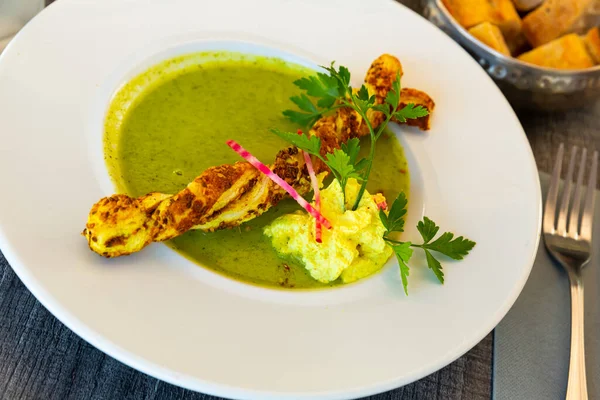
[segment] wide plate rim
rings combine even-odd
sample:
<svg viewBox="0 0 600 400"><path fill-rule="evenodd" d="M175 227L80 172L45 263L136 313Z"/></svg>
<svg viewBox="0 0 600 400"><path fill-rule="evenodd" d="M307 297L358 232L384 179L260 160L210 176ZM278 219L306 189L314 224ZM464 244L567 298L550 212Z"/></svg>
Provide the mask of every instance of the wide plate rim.
<svg viewBox="0 0 600 400"><path fill-rule="evenodd" d="M14 252L10 241L6 236L4 230L0 226L0 245L7 260L15 272L27 287L44 306L63 323L85 340L124 363L148 374L171 383L193 390L197 390L201 387L203 392L216 395L225 395L235 398L252 398L257 395L264 398L301 397L337 399L349 396L363 396L395 388L405 380L395 381L351 391L303 394L299 393L279 393L253 392L246 389L239 390L233 387L209 382L204 382L195 377L183 376L175 376L168 370L163 370L160 366L152 364L130 352L99 336L92 330L71 315L49 294L45 290L21 262L18 254ZM444 366L462 355L477 343L503 318L517 298L524 286L530 272L540 240L541 220L541 188L539 184L539 177L536 172L537 220L536 233L529 268L524 269L521 281L514 288L513 292L508 296L503 308L497 315L495 323L490 327L483 327L479 333L477 338L463 344L462 349L452 357L445 359ZM523 131L522 138L529 151L534 170L537 171L531 148ZM436 369L427 372L428 368L419 369L409 381L417 379ZM56 8L60 2L51 6ZM402 4L397 5L406 9Z"/></svg>

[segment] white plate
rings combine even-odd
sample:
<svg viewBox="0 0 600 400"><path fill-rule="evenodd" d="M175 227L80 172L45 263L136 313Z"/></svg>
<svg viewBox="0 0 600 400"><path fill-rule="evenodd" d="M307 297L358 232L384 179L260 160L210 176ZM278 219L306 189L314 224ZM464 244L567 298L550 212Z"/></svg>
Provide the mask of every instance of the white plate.
<svg viewBox="0 0 600 400"><path fill-rule="evenodd" d="M351 398L388 390L421 378L455 360L489 333L511 307L528 277L538 243L540 215L540 188L534 160L523 131L513 111L483 70L454 42L419 16L394 2L350 0L257 1L61 0L43 12L21 31L0 58L0 180L4 194L0 199L0 247L28 289L57 317L87 341L121 361L165 381L210 394L236 398ZM133 256L107 261L89 251L81 233L91 204L113 190L101 160L101 121L110 95L128 77L162 58L188 51L221 48L280 55L311 64L334 60L350 68L358 84L373 59L384 51L399 56L405 69L404 85L428 91L437 103L431 132L423 133L408 129L397 130L411 162L413 202L407 226L413 227L424 212L443 227L478 241L476 248L464 261L445 263L446 282L442 287L418 257L412 263L408 298L403 294L397 268L392 261L380 274L351 286L312 293L283 292L249 286L214 274L187 261L158 243ZM416 237L414 228L406 236Z"/></svg>

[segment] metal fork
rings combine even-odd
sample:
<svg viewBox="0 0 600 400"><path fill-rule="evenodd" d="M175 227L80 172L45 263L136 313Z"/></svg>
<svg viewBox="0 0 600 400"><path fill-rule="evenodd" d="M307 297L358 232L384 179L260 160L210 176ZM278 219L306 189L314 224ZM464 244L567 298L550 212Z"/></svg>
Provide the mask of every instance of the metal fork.
<svg viewBox="0 0 600 400"><path fill-rule="evenodd" d="M583 190L582 184L587 158L587 150L583 148L574 193L571 197L573 176L578 152L578 147L572 147L570 160L561 198L560 205L558 201L564 147L562 143L559 149L554 167L545 207L543 222L543 235L545 244L549 252L565 269L569 277L571 298L571 339L569 373L566 396L567 400L588 400L587 390L584 345L584 293L581 272L590 259L592 244L592 230L598 162L598 151L593 153L586 192L583 200L584 204L580 213Z"/></svg>

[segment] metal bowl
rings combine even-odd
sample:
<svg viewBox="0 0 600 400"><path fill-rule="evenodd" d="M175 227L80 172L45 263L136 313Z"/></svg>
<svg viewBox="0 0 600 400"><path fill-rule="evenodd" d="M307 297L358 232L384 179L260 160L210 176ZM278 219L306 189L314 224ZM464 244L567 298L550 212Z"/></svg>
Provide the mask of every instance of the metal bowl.
<svg viewBox="0 0 600 400"><path fill-rule="evenodd" d="M490 48L473 37L461 26L454 19L440 0L425 0L423 14L427 18L465 48L480 64L494 80L512 105L516 108L522 108L552 111L576 108L595 102L600 96L600 65L588 69L576 70L561 70L535 66L504 55Z"/></svg>

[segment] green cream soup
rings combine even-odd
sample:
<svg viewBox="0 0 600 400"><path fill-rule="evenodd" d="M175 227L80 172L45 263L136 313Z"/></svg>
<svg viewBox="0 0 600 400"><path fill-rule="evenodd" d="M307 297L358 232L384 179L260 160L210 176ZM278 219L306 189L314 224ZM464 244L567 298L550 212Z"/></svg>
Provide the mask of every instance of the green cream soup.
<svg viewBox="0 0 600 400"><path fill-rule="evenodd" d="M272 128L294 131L300 128L282 117L282 110L296 107L288 98L299 93L292 81L313 72L277 59L220 52L188 55L163 62L138 76L121 88L112 101L105 123L105 155L109 171L119 191L136 197L155 191L172 194L177 193L208 167L242 160L224 143L229 139L234 139L265 163L273 162L276 152L287 145L268 130ZM313 280L302 266L279 257L262 231L263 227L279 216L299 209L294 201L286 199L261 216L236 228L210 233L191 231L166 243L177 252L205 267L242 281L268 286L291 288L313 288L329 286ZM370 193L381 192L391 201L401 191L408 193L409 181L406 161L401 147L394 137L386 134L377 142L376 159L368 186ZM368 152L368 141L363 140L363 152Z"/></svg>

